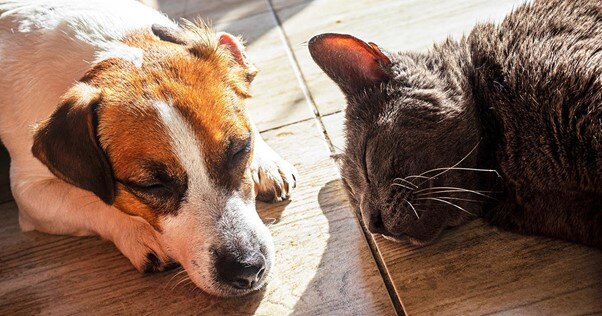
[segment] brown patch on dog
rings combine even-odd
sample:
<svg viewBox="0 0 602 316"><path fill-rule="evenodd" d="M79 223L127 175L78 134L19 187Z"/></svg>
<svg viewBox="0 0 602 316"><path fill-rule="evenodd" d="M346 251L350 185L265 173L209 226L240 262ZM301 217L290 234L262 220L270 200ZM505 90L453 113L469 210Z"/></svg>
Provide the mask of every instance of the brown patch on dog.
<svg viewBox="0 0 602 316"><path fill-rule="evenodd" d="M142 66L138 67L129 61L117 59L109 59L98 63L84 76L83 81L103 91L103 99L98 111L98 135L102 146L111 161L116 182L115 205L126 213L142 217L159 229L159 218L168 212L165 203L154 203L137 192L136 188L151 186L164 180L179 183L179 191L187 180L187 174L173 150L172 142L154 106L153 102L163 102L179 111L188 123L199 141L209 174L217 185L233 190L244 186L252 194L253 187L250 175L245 173L250 162L252 145L247 149L243 146L251 134L251 126L244 105L244 99L250 97L248 69L239 64L228 48L219 44L219 38L207 28L187 26L187 34L192 40L190 44L183 45L161 40L149 32L135 33L123 40L126 44L143 49L144 54ZM167 179L157 179L148 164L153 165L162 165ZM158 197L158 201L169 199ZM242 147L242 155L237 156ZM179 204L172 202L171 207Z"/></svg>

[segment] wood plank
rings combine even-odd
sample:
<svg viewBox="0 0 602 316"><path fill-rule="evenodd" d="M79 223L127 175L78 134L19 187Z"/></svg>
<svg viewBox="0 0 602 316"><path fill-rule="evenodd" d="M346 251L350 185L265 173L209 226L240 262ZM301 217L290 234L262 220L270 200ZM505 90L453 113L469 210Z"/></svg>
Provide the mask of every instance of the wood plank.
<svg viewBox="0 0 602 316"><path fill-rule="evenodd" d="M431 46L434 41L441 41L449 36L458 37L472 29L476 21L499 20L516 5L524 0L474 0L470 1L458 0L441 1L437 0L386 0L347 1L343 4L339 1L323 0L309 1L290 7L286 7L287 2L292 0L274 0L276 7L279 3L287 8L277 10L277 11L309 89L321 114L326 115L343 109L345 105L342 94L335 85L319 68L312 60L305 43L314 35L329 32L352 34L362 39L372 41L391 51L424 50Z"/></svg>
<svg viewBox="0 0 602 316"><path fill-rule="evenodd" d="M270 315L293 314L354 314L377 315L394 313L387 291L361 230L344 197L338 175L320 132L312 120L263 133L269 144L300 169L300 183L290 202L259 205L261 217L268 221L275 221L270 226L277 248L275 272L266 289L253 295L236 299L217 299L204 294L190 285L176 285L182 279L173 272L145 275L139 274L111 243L95 238L82 238L48 235L35 232L23 233L19 232L16 206L11 202L0 205L0 314L79 314L83 313L108 314L250 314Z"/></svg>
<svg viewBox="0 0 602 316"><path fill-rule="evenodd" d="M520 235L499 230L478 220L457 229L447 231L435 244L421 248L416 248L407 244L391 242L379 236L371 236L376 244L381 257L407 314L412 315L434 314L441 315L504 314L523 315L527 314L554 315L602 314L602 252L596 249L547 238ZM343 112L322 118L329 136L338 147L344 148L343 127Z"/></svg>

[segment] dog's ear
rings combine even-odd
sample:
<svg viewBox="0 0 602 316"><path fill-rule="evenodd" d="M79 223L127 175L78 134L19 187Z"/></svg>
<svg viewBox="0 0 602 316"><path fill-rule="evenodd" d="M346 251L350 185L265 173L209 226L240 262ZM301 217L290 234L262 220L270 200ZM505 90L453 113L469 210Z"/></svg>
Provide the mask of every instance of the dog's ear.
<svg viewBox="0 0 602 316"><path fill-rule="evenodd" d="M187 45L191 42L185 31L179 28L175 28L161 25L157 24L153 24L151 27L153 34L163 41L165 41L180 45Z"/></svg>
<svg viewBox="0 0 602 316"><path fill-rule="evenodd" d="M219 45L225 47L232 56L234 60L245 72L245 78L249 86L251 82L252 82L256 75L258 71L254 64L250 62L246 55L244 46L239 38L228 33L224 32L218 32L217 34Z"/></svg>
<svg viewBox="0 0 602 316"><path fill-rule="evenodd" d="M71 184L94 193L107 204L112 204L115 197L115 187L113 173L106 154L101 147L98 139L97 130L98 121L97 110L101 97L101 92L97 89L84 83L80 83L69 90L56 110L49 118L39 123L35 130L32 152L34 156L47 166L52 173L59 178Z"/></svg>
<svg viewBox="0 0 602 316"><path fill-rule="evenodd" d="M387 71L392 62L380 49L377 45L371 42L367 43L350 35L342 34L327 33L318 35L311 38L308 45L311 56L324 72L347 94L354 94L367 88L375 86L390 79L390 75Z"/></svg>

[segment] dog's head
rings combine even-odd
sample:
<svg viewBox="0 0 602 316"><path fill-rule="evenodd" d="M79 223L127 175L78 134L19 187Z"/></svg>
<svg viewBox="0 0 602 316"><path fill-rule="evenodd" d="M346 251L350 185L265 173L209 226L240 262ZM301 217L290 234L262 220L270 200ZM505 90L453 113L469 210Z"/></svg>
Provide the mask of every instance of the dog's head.
<svg viewBox="0 0 602 316"><path fill-rule="evenodd" d="M258 216L255 207L255 194L250 165L253 154L254 134L244 103L249 96L249 86L257 70L247 60L240 40L226 33L214 33L207 28L190 24L181 29L153 26L152 32L139 32L125 38L123 42L140 53L138 62L125 58L104 56L66 95L56 111L36 128L32 151L56 176L76 186L92 192L105 202L128 214L141 217L155 228L171 256L180 262L197 285L209 293L228 296L245 294L262 286L273 263L274 251L270 233Z"/></svg>

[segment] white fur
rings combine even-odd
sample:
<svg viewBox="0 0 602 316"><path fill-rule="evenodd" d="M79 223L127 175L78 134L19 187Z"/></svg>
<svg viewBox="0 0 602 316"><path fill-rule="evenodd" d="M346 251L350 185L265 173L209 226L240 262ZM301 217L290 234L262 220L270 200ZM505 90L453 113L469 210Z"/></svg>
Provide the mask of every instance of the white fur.
<svg viewBox="0 0 602 316"><path fill-rule="evenodd" d="M31 128L35 123L49 116L55 108L60 98L91 66L91 62L110 57L124 58L139 64L142 53L118 41L131 31L149 27L154 23L174 26L173 22L161 14L134 1L105 0L63 0L59 1L39 0L10 0L0 2L0 67L3 71L0 81L0 136L11 157L11 188L19 209L20 227L25 231L36 229L44 232L56 234L84 235L97 234L113 241L139 270L146 260L145 254L138 254L141 248L152 248L161 258L167 258L156 240L155 232L146 221L126 215L120 211L106 205L90 192L82 190L57 179L50 171L31 154L33 139Z"/></svg>
<svg viewBox="0 0 602 316"><path fill-rule="evenodd" d="M112 57L126 59L141 67L143 53L140 49L129 47L119 41L128 33L140 29L150 29L151 24L176 25L162 14L134 1L123 0L5 0L0 2L0 70L0 136L11 157L11 188L19 209L19 221L23 231L34 230L55 234L84 235L96 234L113 241L123 254L139 269L143 269L148 251L152 250L162 261L172 257L182 263L196 283L206 290L218 294L225 294L214 282L207 253L210 245L233 238L242 243L249 243L252 234L255 241L266 245L268 266L273 262L273 247L270 234L257 215L254 202L235 192L229 195L216 189L209 178L198 141L184 120L171 106L161 101L156 102L157 110L173 143L173 150L190 177L187 201L182 206L178 216L166 218L164 234L157 233L144 219L130 216L111 206L105 204L91 192L85 191L56 178L31 152L33 141L32 126L52 113L62 96L95 62ZM295 181L296 170L268 147L257 133L253 171L261 190L282 190L278 199L287 197ZM284 183L289 183L289 190L283 187Z"/></svg>
<svg viewBox="0 0 602 316"><path fill-rule="evenodd" d="M185 202L180 208L176 216L169 216L163 221L164 232L162 236L164 245L169 245L168 252L170 256L177 259L185 268L194 282L206 291L219 295L221 290L214 280L213 265L210 249L221 246L228 241L228 236L235 236L236 243L256 243L266 248L266 275L273 262L274 253L271 235L257 214L254 199L245 198L238 192L227 192L217 189L217 185L212 182L204 162L204 157L200 149L201 145L192 129L175 107L162 101L158 101L154 104L171 140L172 149L187 173L188 177L188 188Z"/></svg>

